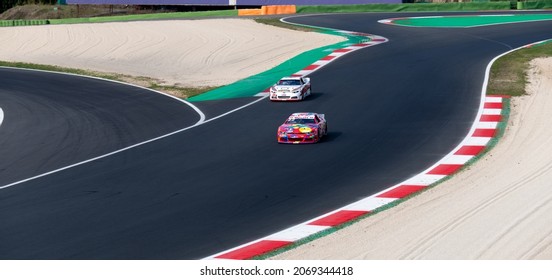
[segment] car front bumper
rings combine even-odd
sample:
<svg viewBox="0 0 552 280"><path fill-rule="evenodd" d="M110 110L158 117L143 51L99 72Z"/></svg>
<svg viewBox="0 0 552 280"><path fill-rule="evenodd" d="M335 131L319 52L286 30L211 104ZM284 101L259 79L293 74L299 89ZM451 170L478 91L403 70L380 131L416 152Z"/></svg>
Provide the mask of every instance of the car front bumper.
<svg viewBox="0 0 552 280"><path fill-rule="evenodd" d="M301 99L300 96L301 96L300 92L299 94L281 93L270 93L270 100L275 101L297 101Z"/></svg>
<svg viewBox="0 0 552 280"><path fill-rule="evenodd" d="M277 135L277 137L278 143L291 144L301 144L314 143L318 142L319 139L313 134L289 134L285 135Z"/></svg>

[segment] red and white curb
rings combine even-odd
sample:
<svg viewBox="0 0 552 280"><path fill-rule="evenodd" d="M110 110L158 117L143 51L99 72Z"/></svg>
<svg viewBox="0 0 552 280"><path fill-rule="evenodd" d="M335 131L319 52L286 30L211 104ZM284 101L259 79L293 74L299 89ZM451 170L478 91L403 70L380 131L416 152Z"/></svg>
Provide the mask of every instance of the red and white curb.
<svg viewBox="0 0 552 280"><path fill-rule="evenodd" d="M499 96L486 96L483 100L477 118L468 135L457 147L442 159L429 168L417 175L405 181L359 201L313 219L263 238L219 253L204 259L231 259L238 260L249 259L272 251L294 243L300 240L330 228L335 227L369 213L380 207L413 194L453 174L461 168L470 160L484 151L490 141L497 135L499 123L503 121L503 109L505 97Z"/></svg>
<svg viewBox="0 0 552 280"><path fill-rule="evenodd" d="M334 50L328 55L322 58L290 76L307 76L339 58L342 56L360 49L377 45L388 41L388 39L380 36L375 35L356 32L344 31L337 31L340 33L351 35L366 37L366 42L351 44L343 48L338 49ZM254 96L265 97L269 95L269 87L263 91Z"/></svg>
<svg viewBox="0 0 552 280"><path fill-rule="evenodd" d="M501 57L515 51L552 40L548 39L511 50L496 57L487 65L485 82L482 87L482 96L477 116L469 132L464 140L446 156L429 168L415 176L380 192L334 211L260 239L245 244L210 256L203 259L218 259L237 260L248 259L279 249L327 229L343 224L373 211L378 208L417 192L451 175L457 171L469 161L484 151L491 140L497 136L499 124L505 121L503 112L506 96L486 96L486 91L491 65Z"/></svg>

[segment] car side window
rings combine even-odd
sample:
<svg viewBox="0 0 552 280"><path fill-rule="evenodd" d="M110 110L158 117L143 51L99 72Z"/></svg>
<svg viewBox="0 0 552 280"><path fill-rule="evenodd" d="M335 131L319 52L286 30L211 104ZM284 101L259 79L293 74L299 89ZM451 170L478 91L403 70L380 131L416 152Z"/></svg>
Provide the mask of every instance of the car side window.
<svg viewBox="0 0 552 280"><path fill-rule="evenodd" d="M318 116L314 116L316 117L313 119L315 119L315 123L319 123L320 122L320 118L319 120Z"/></svg>

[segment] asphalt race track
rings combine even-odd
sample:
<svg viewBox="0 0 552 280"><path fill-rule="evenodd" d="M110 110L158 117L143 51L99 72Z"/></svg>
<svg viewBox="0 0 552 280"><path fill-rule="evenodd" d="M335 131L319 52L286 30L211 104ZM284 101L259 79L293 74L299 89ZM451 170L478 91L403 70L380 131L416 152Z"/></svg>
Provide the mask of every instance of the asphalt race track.
<svg viewBox="0 0 552 280"><path fill-rule="evenodd" d="M5 112L7 120L3 123L0 132L0 143L2 154L0 165L0 186L108 153L194 124L200 120L200 115L187 105L166 96L136 87L94 79L33 71L0 68L0 105Z"/></svg>
<svg viewBox="0 0 552 280"><path fill-rule="evenodd" d="M181 129L190 128L170 136L61 171L0 189L0 259L199 259L268 235L340 207L400 182L426 169L452 150L467 135L478 109L486 65L496 56L517 47L552 37L552 25L547 21L462 29L401 27L379 24L376 20L409 14L341 14L300 17L288 20L299 23L374 34L388 38L390 42L349 54L312 74L314 94L300 103L272 103L266 99L228 115L193 127L200 119L198 113L184 103L153 92L104 81L47 73L0 69L0 103L5 115L0 131L0 187ZM317 145L280 145L276 143L276 128L291 112L310 111L326 113L330 135ZM254 100L247 98L194 103L209 119Z"/></svg>

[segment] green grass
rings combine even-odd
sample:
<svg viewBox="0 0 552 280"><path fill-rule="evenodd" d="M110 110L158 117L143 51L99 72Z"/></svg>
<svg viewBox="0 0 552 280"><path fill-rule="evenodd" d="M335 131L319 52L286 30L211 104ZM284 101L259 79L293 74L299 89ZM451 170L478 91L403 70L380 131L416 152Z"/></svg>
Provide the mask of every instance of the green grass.
<svg viewBox="0 0 552 280"><path fill-rule="evenodd" d="M525 86L527 83L527 71L529 68L530 61L535 58L552 56L552 44L548 42L543 44L533 46L529 48L525 48L508 54L500 58L492 65L487 92L489 94L501 94L513 96L520 96L525 94Z"/></svg>
<svg viewBox="0 0 552 280"><path fill-rule="evenodd" d="M255 18L254 20L258 23L284 28L293 30L309 32L314 32L320 30L318 29L308 27L290 24L283 22L280 21L280 17L273 18L275 17L264 17L262 18Z"/></svg>
<svg viewBox="0 0 552 280"><path fill-rule="evenodd" d="M195 96L215 89L219 87L184 87L176 86L162 85L152 82L146 88L148 88L166 93L182 98L187 98Z"/></svg>
<svg viewBox="0 0 552 280"><path fill-rule="evenodd" d="M210 18L238 17L238 10L223 10L190 12L160 12L150 11L150 13L141 13L137 11L127 9L121 11L125 13L134 13L132 14L117 14L117 10L111 13L104 7L92 5L84 5L81 9L77 9L74 5L65 5L61 6L51 5L27 5L14 8L14 11L9 11L1 16L5 19L0 21L0 27L5 26L47 24L66 24L89 23L121 22L130 21L158 20L181 19Z"/></svg>
<svg viewBox="0 0 552 280"><path fill-rule="evenodd" d="M189 12L160 13L131 15L110 16L83 18L50 19L50 24L64 24L87 23L97 23L112 22L131 21L154 20L181 19L192 18L226 17L233 17L238 15L236 10L224 10L220 11L191 12Z"/></svg>

